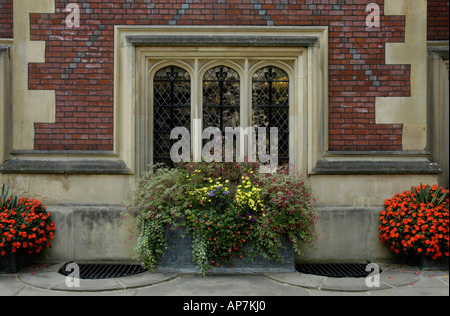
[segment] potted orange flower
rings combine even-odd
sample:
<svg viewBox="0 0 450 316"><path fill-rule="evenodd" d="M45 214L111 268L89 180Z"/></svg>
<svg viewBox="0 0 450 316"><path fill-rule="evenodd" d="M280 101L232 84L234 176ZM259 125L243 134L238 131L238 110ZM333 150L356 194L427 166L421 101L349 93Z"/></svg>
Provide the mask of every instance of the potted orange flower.
<svg viewBox="0 0 450 316"><path fill-rule="evenodd" d="M33 199L19 198L13 196L9 196L9 192L3 184L0 197L0 272L14 273L28 263L31 254L38 253L44 249L51 246L55 227L54 223L50 219L51 215L41 203L41 202Z"/></svg>
<svg viewBox="0 0 450 316"><path fill-rule="evenodd" d="M449 257L449 199L448 195L449 191L441 187L425 185L420 185L386 200L384 209L379 220L379 230L381 241L397 254L403 254L413 258L429 259L436 261L444 259Z"/></svg>

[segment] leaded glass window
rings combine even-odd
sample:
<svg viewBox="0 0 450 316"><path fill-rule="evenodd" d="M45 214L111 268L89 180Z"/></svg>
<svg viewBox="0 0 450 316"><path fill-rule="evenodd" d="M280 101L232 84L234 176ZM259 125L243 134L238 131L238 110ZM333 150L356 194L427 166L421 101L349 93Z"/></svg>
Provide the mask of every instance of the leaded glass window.
<svg viewBox="0 0 450 316"><path fill-rule="evenodd" d="M190 130L191 120L191 81L189 73L180 67L172 66L160 69L154 76L154 94L153 98L154 118L154 124L153 133L154 137L153 144L153 163L163 163L169 166L173 166L173 162L170 158L170 151L173 144L179 140L170 140L170 134L173 129L177 127L184 127Z"/></svg>
<svg viewBox="0 0 450 316"><path fill-rule="evenodd" d="M286 72L279 68L268 66L258 70L253 74L252 81L252 127L265 127L267 130L267 142L270 143L269 130L272 127L278 127L278 165L289 164L289 78ZM269 144L265 147L269 149Z"/></svg>
<svg viewBox="0 0 450 316"><path fill-rule="evenodd" d="M226 127L240 127L240 78L238 73L232 68L224 66L218 66L207 70L203 77L203 127L218 127L222 131L223 135Z"/></svg>

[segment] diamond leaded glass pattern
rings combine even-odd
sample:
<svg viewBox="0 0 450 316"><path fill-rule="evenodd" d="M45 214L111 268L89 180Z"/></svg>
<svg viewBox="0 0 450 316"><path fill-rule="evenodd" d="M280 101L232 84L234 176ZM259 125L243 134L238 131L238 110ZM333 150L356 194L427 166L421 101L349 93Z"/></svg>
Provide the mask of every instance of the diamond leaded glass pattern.
<svg viewBox="0 0 450 316"><path fill-rule="evenodd" d="M224 148L225 136L225 127L240 127L240 78L238 73L232 68L225 66L217 66L206 71L203 77L203 128L216 127L220 129L223 137L222 142L222 148ZM210 140L204 140L205 145Z"/></svg>
<svg viewBox="0 0 450 316"><path fill-rule="evenodd" d="M224 66L218 66L207 70L203 77L203 127L218 127L222 131L223 135L226 127L240 127L240 81L239 74L232 68Z"/></svg>
<svg viewBox="0 0 450 316"><path fill-rule="evenodd" d="M289 78L286 72L279 68L269 66L260 69L255 72L252 78L252 123L253 127L266 127L268 133L270 127L278 127L278 161L280 165L289 163ZM269 148L269 137L267 137L267 148Z"/></svg>
<svg viewBox="0 0 450 316"><path fill-rule="evenodd" d="M154 84L153 98L154 116L154 125L153 132L154 136L153 159L153 163L163 163L169 166L173 166L173 162L170 158L170 151L173 144L176 140L170 140L170 132L176 127L184 127L190 130L191 120L191 81L189 73L180 67L170 66L161 69L155 75L153 80Z"/></svg>

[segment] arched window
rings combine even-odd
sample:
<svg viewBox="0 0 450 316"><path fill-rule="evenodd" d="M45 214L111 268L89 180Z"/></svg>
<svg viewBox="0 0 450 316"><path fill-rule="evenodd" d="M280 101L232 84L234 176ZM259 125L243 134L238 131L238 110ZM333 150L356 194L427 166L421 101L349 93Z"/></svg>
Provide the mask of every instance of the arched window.
<svg viewBox="0 0 450 316"><path fill-rule="evenodd" d="M277 67L269 66L260 69L255 72L252 77L252 126L256 128L261 127L266 127L269 134L270 127L274 127L278 128L278 165L289 164L289 78L286 72ZM269 143L269 136L267 140Z"/></svg>
<svg viewBox="0 0 450 316"><path fill-rule="evenodd" d="M154 84L153 103L154 118L153 137L153 163L163 163L169 166L174 166L170 156L170 151L173 144L176 140L170 140L170 132L177 127L184 127L190 130L191 122L191 79L189 73L185 70L179 67L173 66L168 66L157 71L153 79Z"/></svg>

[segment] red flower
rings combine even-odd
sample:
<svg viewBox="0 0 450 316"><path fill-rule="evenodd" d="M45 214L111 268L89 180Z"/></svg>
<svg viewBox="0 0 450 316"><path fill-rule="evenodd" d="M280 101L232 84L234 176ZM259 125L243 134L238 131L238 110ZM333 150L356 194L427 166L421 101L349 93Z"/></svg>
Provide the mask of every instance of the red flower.
<svg viewBox="0 0 450 316"><path fill-rule="evenodd" d="M448 233L449 229L449 204L448 191L434 185L434 187L423 185L396 195L391 199L385 200L385 210L381 211L379 221L379 226L380 238L382 242L387 244L391 249L397 253L422 253L435 259L444 255L448 257L449 241Z"/></svg>
<svg viewBox="0 0 450 316"><path fill-rule="evenodd" d="M38 252L42 250L44 245L47 247L52 244L47 240L53 239L53 231L56 229L54 223L50 221L50 215L40 201L20 198L15 208L7 209L3 206L0 206L0 246L2 255L15 252L21 248L27 248L29 253Z"/></svg>

